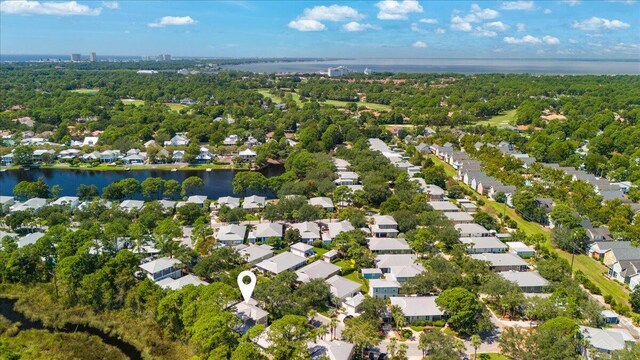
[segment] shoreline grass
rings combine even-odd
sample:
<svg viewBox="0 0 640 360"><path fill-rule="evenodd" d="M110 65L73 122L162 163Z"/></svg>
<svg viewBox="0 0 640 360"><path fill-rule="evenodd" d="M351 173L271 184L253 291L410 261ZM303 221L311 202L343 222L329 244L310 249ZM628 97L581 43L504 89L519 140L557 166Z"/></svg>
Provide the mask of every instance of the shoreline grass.
<svg viewBox="0 0 640 360"><path fill-rule="evenodd" d="M131 171L142 171L149 170L172 171L175 169L177 171L205 171L210 168L213 171L222 170L245 171L250 171L251 169L245 166L223 165L216 164L200 165L188 165L184 166L166 165L155 165L151 166L147 165L120 165L116 166L100 165L95 167L87 166L73 166L62 164L56 164L54 165L47 165L30 168L35 170L40 169L67 170L92 171L128 171L127 168ZM17 166L12 166L10 167L2 167L1 170L16 171L21 170L21 167Z"/></svg>

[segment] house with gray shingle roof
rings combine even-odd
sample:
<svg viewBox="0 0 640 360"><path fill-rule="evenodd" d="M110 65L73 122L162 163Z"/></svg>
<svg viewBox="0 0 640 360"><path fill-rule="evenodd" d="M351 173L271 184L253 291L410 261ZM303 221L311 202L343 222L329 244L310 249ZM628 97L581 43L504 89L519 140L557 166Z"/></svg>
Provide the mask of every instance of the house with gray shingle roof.
<svg viewBox="0 0 640 360"><path fill-rule="evenodd" d="M295 270L302 267L306 264L306 258L296 255L290 252L284 252L268 259L262 261L256 264L256 268L266 272L270 272L274 274L278 274L284 271L291 270Z"/></svg>

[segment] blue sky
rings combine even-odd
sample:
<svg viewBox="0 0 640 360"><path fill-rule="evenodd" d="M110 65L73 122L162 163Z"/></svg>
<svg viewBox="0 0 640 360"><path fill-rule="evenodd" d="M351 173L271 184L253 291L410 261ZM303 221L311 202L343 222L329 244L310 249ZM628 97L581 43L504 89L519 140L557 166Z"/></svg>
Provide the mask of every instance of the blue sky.
<svg viewBox="0 0 640 360"><path fill-rule="evenodd" d="M562 0L546 1L222 1L22 1L0 2L0 51L4 54L67 54L73 52L87 54L94 51L101 55L155 55L168 52L174 56L267 57L456 58L538 58L640 58L640 0L597 1Z"/></svg>

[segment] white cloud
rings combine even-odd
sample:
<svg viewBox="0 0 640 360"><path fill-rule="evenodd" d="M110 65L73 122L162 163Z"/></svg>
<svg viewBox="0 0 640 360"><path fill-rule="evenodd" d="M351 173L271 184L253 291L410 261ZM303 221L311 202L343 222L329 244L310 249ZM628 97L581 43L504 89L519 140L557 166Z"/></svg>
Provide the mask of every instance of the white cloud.
<svg viewBox="0 0 640 360"><path fill-rule="evenodd" d="M476 36L485 37L495 37L497 34L497 32L481 27L476 27L473 32L472 35Z"/></svg>
<svg viewBox="0 0 640 360"><path fill-rule="evenodd" d="M580 42L579 41L574 39L571 39L571 38L567 41L572 44L576 44Z"/></svg>
<svg viewBox="0 0 640 360"><path fill-rule="evenodd" d="M638 1L636 0L608 0L608 2L615 3L621 3L629 5L635 4Z"/></svg>
<svg viewBox="0 0 640 360"><path fill-rule="evenodd" d="M526 27L526 25L522 23L517 23L519 24L516 24L517 31L520 32L525 31Z"/></svg>
<svg viewBox="0 0 640 360"><path fill-rule="evenodd" d="M165 16L160 19L160 21L148 24L149 27L154 27L154 28L170 26L175 26L192 25L198 22L189 16Z"/></svg>
<svg viewBox="0 0 640 360"><path fill-rule="evenodd" d="M372 24L360 23L354 21L343 25L343 29L346 31L351 32L359 32L367 30L376 30L380 28Z"/></svg>
<svg viewBox="0 0 640 360"><path fill-rule="evenodd" d="M443 34L447 31L446 30L442 28L438 28L434 31L438 34Z"/></svg>
<svg viewBox="0 0 640 360"><path fill-rule="evenodd" d="M404 0L400 1L394 0L384 0L379 2L375 5L379 10L376 18L383 20L407 20L409 13L422 13L423 9L417 0Z"/></svg>
<svg viewBox="0 0 640 360"><path fill-rule="evenodd" d="M429 46L424 42L420 41L416 41L416 42L412 44L412 47L417 48L426 48Z"/></svg>
<svg viewBox="0 0 640 360"><path fill-rule="evenodd" d="M500 21L494 21L496 22L492 22L484 24L484 28L502 32L507 30L509 29L509 25L507 25Z"/></svg>
<svg viewBox="0 0 640 360"><path fill-rule="evenodd" d="M543 40L546 44L551 45L558 45L560 44L560 40L558 38L551 36L547 35L543 37Z"/></svg>
<svg viewBox="0 0 640 360"><path fill-rule="evenodd" d="M501 6L501 9L506 10L530 10L534 9L534 1L506 1L508 2L503 2Z"/></svg>
<svg viewBox="0 0 640 360"><path fill-rule="evenodd" d="M543 41L538 38L530 35L526 35L521 38L509 37L502 38L504 42L510 44L541 44L542 42Z"/></svg>
<svg viewBox="0 0 640 360"><path fill-rule="evenodd" d="M564 3L570 6L575 6L580 4L581 2L581 0L562 0L562 3Z"/></svg>
<svg viewBox="0 0 640 360"><path fill-rule="evenodd" d="M592 18L579 21L575 21L572 25L573 28L586 31L607 30L615 30L628 28L631 26L627 23L623 22L619 20L609 20L604 18L596 17L592 17Z"/></svg>
<svg viewBox="0 0 640 360"><path fill-rule="evenodd" d="M299 31L306 32L311 32L322 31L326 30L326 26L320 22L316 20L306 19L297 19L289 22L288 27Z"/></svg>
<svg viewBox="0 0 640 360"><path fill-rule="evenodd" d="M499 12L495 10L487 8L483 9L477 4L472 4L471 8L468 14L464 16L455 15L451 19L451 28L454 30L468 32L473 29L472 23L479 23L483 21L488 20L494 19L499 16Z"/></svg>
<svg viewBox="0 0 640 360"><path fill-rule="evenodd" d="M429 24L438 24L438 20L437 19L429 18L423 18L419 20L419 22Z"/></svg>
<svg viewBox="0 0 640 360"><path fill-rule="evenodd" d="M103 9L100 7L92 8L86 5L80 4L75 1L60 2L42 1L28 1L4 1L0 2L0 12L8 14L33 15L44 15L67 16L81 15L96 16L100 14Z"/></svg>
<svg viewBox="0 0 640 360"><path fill-rule="evenodd" d="M103 1L102 4L105 8L110 9L119 9L119 3L116 1Z"/></svg>
<svg viewBox="0 0 640 360"><path fill-rule="evenodd" d="M305 8L302 15L299 19L315 20L322 21L324 20L329 21L336 21L359 20L365 17L354 9L348 6L332 5L328 6L316 6L312 8Z"/></svg>
<svg viewBox="0 0 640 360"><path fill-rule="evenodd" d="M546 14L551 14L552 12L552 10L547 8L543 10L543 13Z"/></svg>

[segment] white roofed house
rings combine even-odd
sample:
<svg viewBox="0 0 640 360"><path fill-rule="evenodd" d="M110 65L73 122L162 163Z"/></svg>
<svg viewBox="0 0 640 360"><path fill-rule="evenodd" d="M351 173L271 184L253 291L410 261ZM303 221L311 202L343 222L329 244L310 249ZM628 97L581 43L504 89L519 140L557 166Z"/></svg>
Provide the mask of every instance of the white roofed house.
<svg viewBox="0 0 640 360"><path fill-rule="evenodd" d="M46 234L42 232L33 232L35 233L30 233L21 237L16 240L17 245L19 248L34 244L41 238ZM3 239L1 238L0 238L1 241Z"/></svg>
<svg viewBox="0 0 640 360"><path fill-rule="evenodd" d="M374 237L396 237L399 232L398 229L398 225L395 219L390 215L374 215L372 218L374 223L370 225L371 232Z"/></svg>
<svg viewBox="0 0 640 360"><path fill-rule="evenodd" d="M221 226L215 236L217 242L226 246L230 246L242 244L244 240L246 232L246 225L241 225L231 224L227 225Z"/></svg>
<svg viewBox="0 0 640 360"><path fill-rule="evenodd" d="M545 279L536 271L525 272L515 271L507 271L505 272L499 272L498 274L510 281L514 282L521 288L524 293L539 293L546 292L550 285L550 283Z"/></svg>
<svg viewBox="0 0 640 360"><path fill-rule="evenodd" d="M258 304L255 300L251 299L247 302L241 301L233 306L234 314L242 321L242 325L234 330L242 335L246 333L250 329L257 324L267 325L269 312L266 311L257 306Z"/></svg>
<svg viewBox="0 0 640 360"><path fill-rule="evenodd" d="M313 246L307 244L302 242L298 242L290 246L290 251L295 255L306 258L313 256L315 254L314 251Z"/></svg>
<svg viewBox="0 0 640 360"><path fill-rule="evenodd" d="M122 158L122 162L125 164L143 164L147 159L147 153L145 152L140 152L138 151L137 153L129 154L128 152L126 156Z"/></svg>
<svg viewBox="0 0 640 360"><path fill-rule="evenodd" d="M240 198L239 198L227 196L225 197L220 197L217 202L216 204L212 203L212 207L213 205L216 209L220 209L223 205L231 209L239 208L240 204Z"/></svg>
<svg viewBox="0 0 640 360"><path fill-rule="evenodd" d="M346 232L354 230L353 226L348 220L344 220L339 222L331 222L327 224L327 233L323 235L323 239L325 243L330 243L339 233Z"/></svg>
<svg viewBox="0 0 640 360"><path fill-rule="evenodd" d="M334 304L339 305L343 303L347 298L355 296L360 293L361 288L361 284L343 277L339 275L335 275L325 280L329 286L330 290L333 300Z"/></svg>
<svg viewBox="0 0 640 360"><path fill-rule="evenodd" d="M98 137L86 137L83 139L82 146L93 146L97 144L99 139Z"/></svg>
<svg viewBox="0 0 640 360"><path fill-rule="evenodd" d="M437 296L419 296L399 297L395 296L390 298L390 302L392 306L398 306L402 311L408 324L418 321L434 321L446 318L446 314L435 302Z"/></svg>
<svg viewBox="0 0 640 360"><path fill-rule="evenodd" d="M47 199L41 198L32 198L22 203L15 203L9 207L9 212L12 213L18 211L27 211L32 210L30 211L36 212L47 205Z"/></svg>
<svg viewBox="0 0 640 360"><path fill-rule="evenodd" d="M368 238L368 245L370 250L375 254L411 254L411 248L405 240L401 238Z"/></svg>
<svg viewBox="0 0 640 360"><path fill-rule="evenodd" d="M341 268L338 266L324 261L318 260L299 269L296 272L299 281L304 282L308 282L314 279L326 279L336 275L340 274Z"/></svg>
<svg viewBox="0 0 640 360"><path fill-rule="evenodd" d="M513 208L513 196L516 192L516 187L511 185L495 184L489 188L488 196L492 199L496 200L497 195L501 193L505 195L506 199L505 203L509 206Z"/></svg>
<svg viewBox="0 0 640 360"><path fill-rule="evenodd" d="M256 152L250 149L246 149L239 152L239 157L244 160L253 160L256 158L257 154Z"/></svg>
<svg viewBox="0 0 640 360"><path fill-rule="evenodd" d="M334 205L332 199L328 197L313 197L308 200L308 204L314 206L318 206L328 211L333 211L334 209Z"/></svg>
<svg viewBox="0 0 640 360"><path fill-rule="evenodd" d="M333 181L335 182L337 186L355 185L358 184L359 178L358 174L354 172L350 171L338 171L337 174L337 179Z"/></svg>
<svg viewBox="0 0 640 360"><path fill-rule="evenodd" d="M36 149L38 150L34 150L32 154L32 158L33 162L41 162L43 158L43 157L46 153L52 160L55 156L56 152L53 150Z"/></svg>
<svg viewBox="0 0 640 360"><path fill-rule="evenodd" d="M164 146L184 146L188 145L190 141L185 135L186 134L176 134L175 136L168 141L164 141Z"/></svg>
<svg viewBox="0 0 640 360"><path fill-rule="evenodd" d="M478 224L473 223L471 224L457 224L453 226L460 232L460 237L486 237L493 236L493 232L489 230Z"/></svg>
<svg viewBox="0 0 640 360"><path fill-rule="evenodd" d="M176 162L183 162L184 154L185 156L185 151L181 150L178 150L174 151L172 156L172 160Z"/></svg>
<svg viewBox="0 0 640 360"><path fill-rule="evenodd" d="M527 271L530 265L517 255L510 253L503 253L499 254L489 253L484 253L482 254L472 254L471 257L477 260L485 261L489 262L489 269L499 272L508 271Z"/></svg>
<svg viewBox="0 0 640 360"><path fill-rule="evenodd" d="M3 214L8 212L10 207L15 203L15 198L12 196L0 196L0 214Z"/></svg>
<svg viewBox="0 0 640 360"><path fill-rule="evenodd" d="M110 163L114 162L118 160L120 156L120 151L118 150L106 150L100 153L100 161L104 163Z"/></svg>
<svg viewBox="0 0 640 360"><path fill-rule="evenodd" d="M461 237L460 240L466 246L467 252L471 254L492 253L503 253L507 251L508 246L506 245L496 237Z"/></svg>
<svg viewBox="0 0 640 360"><path fill-rule="evenodd" d="M198 155L197 154L193 162L200 164L204 164L209 163L213 160L214 160L215 156L209 149L203 146L201 146Z"/></svg>
<svg viewBox="0 0 640 360"><path fill-rule="evenodd" d="M1 165L5 166L9 166L13 164L14 153L9 153L1 156Z"/></svg>
<svg viewBox="0 0 640 360"><path fill-rule="evenodd" d="M264 207L266 203L266 198L261 196L251 195L253 196L245 197L242 205L244 209L250 211L258 211L264 208Z"/></svg>
<svg viewBox="0 0 640 360"><path fill-rule="evenodd" d="M138 200L125 200L120 203L119 207L126 212L137 211L141 210L144 205L144 201Z"/></svg>
<svg viewBox="0 0 640 360"><path fill-rule="evenodd" d="M182 264L178 259L172 258L164 257L144 263L139 266L144 272L147 276L150 279L157 282L166 278L179 279L182 275L181 268Z"/></svg>
<svg viewBox="0 0 640 360"><path fill-rule="evenodd" d="M197 205L201 207L203 207L205 202L207 201L207 196L201 195L192 195L187 198L186 203L192 203Z"/></svg>
<svg viewBox="0 0 640 360"><path fill-rule="evenodd" d="M291 224L290 228L298 230L302 239L302 241L308 243L312 243L313 241L321 239L320 228L315 222L310 222L308 221L306 222Z"/></svg>
<svg viewBox="0 0 640 360"><path fill-rule="evenodd" d="M68 206L71 211L75 210L76 207L79 206L80 202L78 197L72 196L64 196L57 199L53 202L52 201L51 206Z"/></svg>
<svg viewBox="0 0 640 360"><path fill-rule="evenodd" d="M345 159L334 158L333 161L337 172L346 171L348 171L351 165L348 161L344 160Z"/></svg>
<svg viewBox="0 0 640 360"><path fill-rule="evenodd" d="M591 350L603 354L610 354L617 350L621 350L625 348L626 345L635 343L636 341L633 337L627 330L619 328L608 328L602 329L584 326L580 326L580 335L584 341L581 350L583 357L588 360L595 360L601 358L598 356L593 356Z"/></svg>
<svg viewBox="0 0 640 360"><path fill-rule="evenodd" d="M167 277L161 280L157 281L157 285L158 285L164 289L179 290L188 285L198 286L203 285L207 285L210 284L200 279L197 276L190 274L183 276L176 279L170 278L172 277Z"/></svg>
<svg viewBox="0 0 640 360"><path fill-rule="evenodd" d="M511 252L523 258L532 257L530 256L535 256L536 251L530 246L523 243L523 242L516 241L514 242L507 242L506 244L508 247L510 252Z"/></svg>
<svg viewBox="0 0 640 360"><path fill-rule="evenodd" d="M230 135L226 137L223 141L223 145L228 146L232 146L237 144L237 143L240 139L238 135L234 134L230 134Z"/></svg>
<svg viewBox="0 0 640 360"><path fill-rule="evenodd" d="M262 271L272 273L276 275L284 271L291 270L295 270L305 265L307 260L305 257L300 256L296 255L291 252L284 252L277 255L262 261L256 264L256 268Z"/></svg>
<svg viewBox="0 0 640 360"><path fill-rule="evenodd" d="M244 247L238 251L243 258L249 263L254 265L262 261L272 257L274 253L271 246L264 244L260 245L251 245Z"/></svg>
<svg viewBox="0 0 640 360"><path fill-rule="evenodd" d="M248 238L250 243L255 243L256 241L265 242L270 238L283 238L283 225L279 223L261 223L256 225L255 224L255 228L249 232Z"/></svg>
<svg viewBox="0 0 640 360"><path fill-rule="evenodd" d="M307 343L311 360L321 360L325 359L334 360L350 360L353 358L354 350L354 344L345 341L335 340L328 341L323 339L318 339L313 342Z"/></svg>
<svg viewBox="0 0 640 360"><path fill-rule="evenodd" d="M460 210L456 205L449 201L445 200L441 200L437 201L429 201L428 203L435 211L448 212L459 212Z"/></svg>
<svg viewBox="0 0 640 360"><path fill-rule="evenodd" d="M445 211L444 216L448 219L454 224L466 224L473 223L474 219L472 215L466 212L462 212L458 211L459 212L446 212Z"/></svg>

